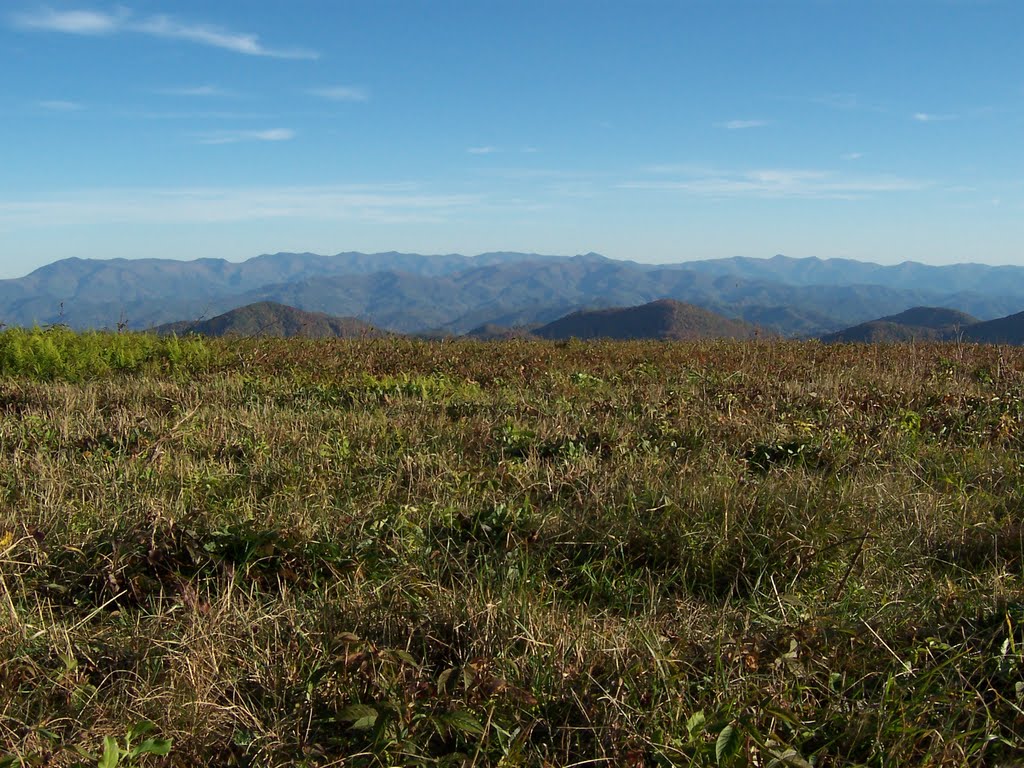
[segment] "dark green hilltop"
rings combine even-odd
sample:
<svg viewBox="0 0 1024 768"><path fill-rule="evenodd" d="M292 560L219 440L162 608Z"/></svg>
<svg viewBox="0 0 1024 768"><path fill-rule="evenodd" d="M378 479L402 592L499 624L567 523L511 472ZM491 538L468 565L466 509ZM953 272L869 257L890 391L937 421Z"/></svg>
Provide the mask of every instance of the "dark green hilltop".
<svg viewBox="0 0 1024 768"><path fill-rule="evenodd" d="M664 299L636 307L614 308L576 312L532 331L533 336L549 339L644 339L689 340L721 338L742 339L753 338L760 334L759 329L745 322L734 320L704 309L669 299Z"/></svg>
<svg viewBox="0 0 1024 768"><path fill-rule="evenodd" d="M159 326L152 330L159 335L184 335L191 334L214 337L231 336L293 338L357 338L380 337L387 334L356 318L331 316L323 313L308 312L273 302L259 302L233 310L208 320L176 322Z"/></svg>
<svg viewBox="0 0 1024 768"><path fill-rule="evenodd" d="M981 321L965 313L952 309L932 307L916 307L902 313L861 324L836 333L823 336L822 340L828 343L853 342L876 343L914 341L961 341L981 343L1024 345L1024 312L987 321Z"/></svg>
<svg viewBox="0 0 1024 768"><path fill-rule="evenodd" d="M977 318L957 310L933 307L915 307L904 312L863 323L823 337L825 342L892 342L922 340L942 340L954 337L964 329L979 322Z"/></svg>

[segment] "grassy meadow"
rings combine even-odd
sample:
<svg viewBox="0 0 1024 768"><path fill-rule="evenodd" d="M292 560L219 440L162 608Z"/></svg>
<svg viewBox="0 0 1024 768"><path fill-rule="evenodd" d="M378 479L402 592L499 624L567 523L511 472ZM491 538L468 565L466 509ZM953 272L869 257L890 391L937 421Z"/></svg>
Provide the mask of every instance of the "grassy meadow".
<svg viewBox="0 0 1024 768"><path fill-rule="evenodd" d="M964 345L832 346L782 341L662 343L179 340L127 334L78 334L55 329L0 333L0 766L963 766L1020 764L1024 749L1024 349Z"/></svg>

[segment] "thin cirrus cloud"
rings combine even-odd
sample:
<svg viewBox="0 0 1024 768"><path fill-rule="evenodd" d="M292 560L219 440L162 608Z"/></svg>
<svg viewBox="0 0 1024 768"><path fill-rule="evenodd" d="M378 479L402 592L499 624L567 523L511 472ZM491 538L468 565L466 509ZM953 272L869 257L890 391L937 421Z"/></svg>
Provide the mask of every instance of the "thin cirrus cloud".
<svg viewBox="0 0 1024 768"><path fill-rule="evenodd" d="M82 110L85 107L81 103L68 100L41 100L35 103L41 109L52 112L73 112Z"/></svg>
<svg viewBox="0 0 1024 768"><path fill-rule="evenodd" d="M735 119L720 123L715 124L727 130L743 130L764 127L770 124L770 121L761 119Z"/></svg>
<svg viewBox="0 0 1024 768"><path fill-rule="evenodd" d="M162 95L191 97L224 96L229 94L226 90L214 85L201 85L197 86L174 87L158 89L156 92Z"/></svg>
<svg viewBox="0 0 1024 768"><path fill-rule="evenodd" d="M880 194L919 191L931 186L928 182L891 175L863 176L846 176L827 171L807 169L766 169L738 171L705 170L699 173L687 172L685 167L679 167L680 172L675 179L650 179L619 184L619 188L637 190L674 191L700 197L715 198L744 198L858 199ZM659 166L658 172L673 173L672 166Z"/></svg>
<svg viewBox="0 0 1024 768"><path fill-rule="evenodd" d="M337 86L327 86L308 89L308 93L312 95L329 101L340 102L361 102L369 100L369 92L364 88L356 86L350 86L341 85Z"/></svg>
<svg viewBox="0 0 1024 768"><path fill-rule="evenodd" d="M112 224L135 223L218 223L281 219L342 221L363 220L390 222L428 222L445 220L453 213L480 206L484 201L477 195L428 193L411 183L392 184L304 186L95 189L66 193L58 198L39 200L0 200L0 231L61 225L68 226L101 222Z"/></svg>
<svg viewBox="0 0 1024 768"><path fill-rule="evenodd" d="M481 146L472 146L465 149L466 153L473 155L483 156L495 154L503 154L516 153L524 155L534 155L541 152L540 148L530 145L522 146L517 149L513 148L505 148L489 145L483 145Z"/></svg>
<svg viewBox="0 0 1024 768"><path fill-rule="evenodd" d="M199 134L198 139L199 144L213 145L232 144L242 142L275 142L288 141L294 138L296 134L294 130L285 128L275 128L260 130L240 130L216 131Z"/></svg>
<svg viewBox="0 0 1024 768"><path fill-rule="evenodd" d="M916 112L913 116L914 121L927 123L932 122L944 122L958 119L958 115L954 114L941 114L922 112Z"/></svg>
<svg viewBox="0 0 1024 768"><path fill-rule="evenodd" d="M255 34L231 32L212 25L182 22L168 15L137 16L125 8L113 13L91 10L60 11L51 9L43 9L35 12L14 14L10 20L19 28L88 36L107 36L122 33L131 33L171 40L181 40L247 55L295 59L315 59L320 55L313 51L298 48L284 49L266 47Z"/></svg>

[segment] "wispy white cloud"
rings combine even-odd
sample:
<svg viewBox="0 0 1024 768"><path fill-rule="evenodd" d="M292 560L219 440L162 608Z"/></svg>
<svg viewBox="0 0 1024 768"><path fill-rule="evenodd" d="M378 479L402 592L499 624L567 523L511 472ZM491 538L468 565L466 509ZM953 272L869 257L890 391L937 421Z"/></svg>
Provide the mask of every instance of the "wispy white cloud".
<svg viewBox="0 0 1024 768"><path fill-rule="evenodd" d="M307 90L310 94L326 100L340 102L362 102L369 100L369 92L364 88L356 86L350 86L338 85L313 88Z"/></svg>
<svg viewBox="0 0 1024 768"><path fill-rule="evenodd" d="M569 181L593 177L595 174L577 171L573 171L550 168L497 167L488 165L480 168L479 172L488 177L502 178L514 181L553 180Z"/></svg>
<svg viewBox="0 0 1024 768"><path fill-rule="evenodd" d="M157 93L164 95L192 97L221 96L228 95L228 92L218 86L206 84L208 85L176 87L157 89Z"/></svg>
<svg viewBox="0 0 1024 768"><path fill-rule="evenodd" d="M417 184L399 184L272 187L226 187L86 189L47 199L0 199L0 231L29 228L86 224L167 223L210 224L280 219L339 221L362 220L389 222L425 222L442 221L461 211L482 206L483 199L474 195L424 193Z"/></svg>
<svg viewBox="0 0 1024 768"><path fill-rule="evenodd" d="M36 106L47 111L58 112L69 112L84 110L84 105L78 102L66 100L43 100L36 102Z"/></svg>
<svg viewBox="0 0 1024 768"><path fill-rule="evenodd" d="M484 155L496 153L499 150L493 146L475 146L467 148L467 153L477 155Z"/></svg>
<svg viewBox="0 0 1024 768"><path fill-rule="evenodd" d="M864 156L862 152L849 152L841 155L842 160L852 161L861 159Z"/></svg>
<svg viewBox="0 0 1024 768"><path fill-rule="evenodd" d="M91 10L60 11L45 8L35 12L14 14L10 17L14 25L21 28L91 36L133 33L166 39L187 41L247 55L299 59L318 59L317 52L298 48L286 49L266 47L255 34L231 32L212 25L179 21L168 15L137 16L127 9L121 9L116 13Z"/></svg>
<svg viewBox="0 0 1024 768"><path fill-rule="evenodd" d="M36 29L82 35L99 35L108 34L118 31L125 17L124 13L116 15L95 11L82 10L66 11L55 11L51 9L43 9L33 13L17 13L12 16L12 20L17 26L28 29Z"/></svg>
<svg viewBox="0 0 1024 768"><path fill-rule="evenodd" d="M920 122L941 122L954 120L958 119L958 115L954 114L941 114L921 112L917 112L913 114L913 120Z"/></svg>
<svg viewBox="0 0 1024 768"><path fill-rule="evenodd" d="M847 176L828 171L804 169L760 169L740 171L719 171L687 174L671 180L653 179L624 182L618 186L625 189L673 191L709 198L729 198L744 197L767 198L844 199L862 198L877 194L918 191L932 186L928 182L891 175L863 176Z"/></svg>
<svg viewBox="0 0 1024 768"><path fill-rule="evenodd" d="M199 134L199 143L208 145L229 144L254 141L259 142L274 142L289 141L295 137L295 131L287 128L272 128L274 129L215 131Z"/></svg>
<svg viewBox="0 0 1024 768"><path fill-rule="evenodd" d="M125 118L151 120L253 120L268 121L280 119L278 115L272 113L227 111L221 110L143 110L124 110L119 114Z"/></svg>
<svg viewBox="0 0 1024 768"><path fill-rule="evenodd" d="M669 174L684 176L710 176L718 174L719 170L706 166L693 164L679 163L664 163L645 166L641 170L645 173L664 175Z"/></svg>
<svg viewBox="0 0 1024 768"><path fill-rule="evenodd" d="M136 31L162 38L185 40L248 55L284 58L318 58L314 52L298 49L273 49L265 47L254 34L234 33L206 25L182 23L164 14L147 18L131 26Z"/></svg>
<svg viewBox="0 0 1024 768"><path fill-rule="evenodd" d="M735 119L720 123L715 126L724 128L728 130L740 130L764 127L770 124L770 121L761 119Z"/></svg>

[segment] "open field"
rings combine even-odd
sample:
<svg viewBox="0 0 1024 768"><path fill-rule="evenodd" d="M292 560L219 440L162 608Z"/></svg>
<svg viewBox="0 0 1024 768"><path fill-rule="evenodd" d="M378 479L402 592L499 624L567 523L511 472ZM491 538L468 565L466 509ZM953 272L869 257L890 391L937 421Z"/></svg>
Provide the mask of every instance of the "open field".
<svg viewBox="0 0 1024 768"><path fill-rule="evenodd" d="M128 335L78 337L54 330L0 338L0 765L112 765L113 753L143 747L117 765L358 766L1013 765L1024 753L1024 350L951 344L860 347L788 342L659 343L178 341Z"/></svg>

